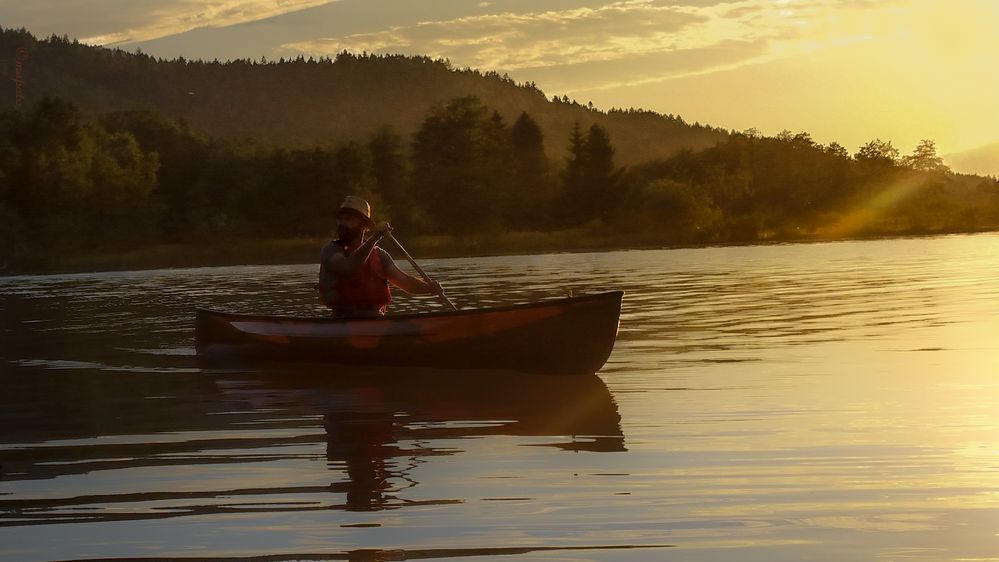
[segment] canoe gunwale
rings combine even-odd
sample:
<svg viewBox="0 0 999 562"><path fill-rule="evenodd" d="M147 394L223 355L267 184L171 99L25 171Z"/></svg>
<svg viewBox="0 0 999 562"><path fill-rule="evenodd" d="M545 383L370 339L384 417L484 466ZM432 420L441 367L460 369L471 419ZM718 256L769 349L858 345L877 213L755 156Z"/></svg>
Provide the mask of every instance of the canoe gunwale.
<svg viewBox="0 0 999 562"><path fill-rule="evenodd" d="M378 317L338 318L330 316L299 316L246 314L220 311L203 308L196 308L196 313L242 321L303 322L340 323L398 321L403 321L427 318L441 318L490 313L513 312L520 310L548 306L557 306L569 304L578 304L592 300L609 300L613 298L622 298L625 291L617 290L585 295L553 299L495 307L481 308L408 313L396 315L387 315Z"/></svg>

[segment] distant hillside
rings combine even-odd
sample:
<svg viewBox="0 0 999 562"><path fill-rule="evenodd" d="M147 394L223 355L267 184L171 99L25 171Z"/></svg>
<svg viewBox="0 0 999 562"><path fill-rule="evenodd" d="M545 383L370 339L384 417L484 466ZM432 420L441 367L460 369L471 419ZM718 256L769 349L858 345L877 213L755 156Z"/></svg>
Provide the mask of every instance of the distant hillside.
<svg viewBox="0 0 999 562"><path fill-rule="evenodd" d="M422 57L357 55L343 54L332 60L297 59L277 62L160 60L147 55L84 45L64 38L37 39L26 30L0 30L0 72L8 85L15 75L15 50L24 47L28 54L21 67L24 102L29 105L46 96L62 97L87 110L105 111L136 107L153 107L172 117L184 119L192 128L223 137L247 137L287 147L328 146L351 140L362 140L386 125L405 136L415 131L432 106L460 96L474 95L511 123L525 110L541 125L549 158L563 159L572 125L578 121L584 130L595 122L610 133L619 164L628 165L668 156L683 148L703 149L727 138L726 131L685 122L681 117L634 110L595 111L567 99L553 100L531 84L521 85L495 73L453 68L446 62ZM15 90L12 84L0 95L0 109L14 107Z"/></svg>
<svg viewBox="0 0 999 562"><path fill-rule="evenodd" d="M999 176L999 142L961 152L942 156L942 158L951 169L957 172L984 175Z"/></svg>

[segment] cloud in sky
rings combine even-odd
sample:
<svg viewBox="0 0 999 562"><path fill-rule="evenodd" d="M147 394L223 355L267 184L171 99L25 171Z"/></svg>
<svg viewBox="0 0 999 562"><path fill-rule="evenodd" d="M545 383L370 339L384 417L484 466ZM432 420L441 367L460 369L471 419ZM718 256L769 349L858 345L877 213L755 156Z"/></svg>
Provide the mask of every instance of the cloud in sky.
<svg viewBox="0 0 999 562"><path fill-rule="evenodd" d="M871 0L746 0L731 3L687 4L657 0L622 0L598 6L532 12L500 12L436 21L427 21L370 32L283 44L290 54L327 55L344 50L358 52L422 54L449 59L457 65L513 73L522 79L536 80L555 90L569 91L645 83L716 70L723 70L788 55L790 50L818 48L819 38L813 32L834 17L837 9L874 5ZM809 41L790 49L790 41L812 34Z"/></svg>
<svg viewBox="0 0 999 562"><path fill-rule="evenodd" d="M331 0L231 0L224 1L196 0L173 0L168 2L144 2L149 8L148 16L141 26L108 34L85 38L84 42L110 45L140 41L176 34L203 27L224 27L249 22L262 20L308 8L330 3Z"/></svg>
<svg viewBox="0 0 999 562"><path fill-rule="evenodd" d="M0 11L6 25L24 26L34 33L42 35L54 34L61 35L66 34L89 44L114 45L155 39L205 27L218 28L265 19L333 2L338 0L129 0L61 0L57 2L42 0L3 1Z"/></svg>
<svg viewBox="0 0 999 562"><path fill-rule="evenodd" d="M500 13L472 16L443 21L430 21L408 26L398 26L382 31L288 44L285 48L302 53L334 53L342 50L378 52L416 52L452 59L466 65L488 69L514 70L534 67L619 58L625 52L634 56L648 50L676 47L676 32L701 18L673 7L636 6L634 2L619 2L601 7L527 13Z"/></svg>

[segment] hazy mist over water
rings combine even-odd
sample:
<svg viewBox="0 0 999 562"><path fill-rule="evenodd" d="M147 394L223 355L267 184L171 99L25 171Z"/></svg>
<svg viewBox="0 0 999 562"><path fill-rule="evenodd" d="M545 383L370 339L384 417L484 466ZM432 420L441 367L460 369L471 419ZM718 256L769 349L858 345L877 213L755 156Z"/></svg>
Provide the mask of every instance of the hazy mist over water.
<svg viewBox="0 0 999 562"><path fill-rule="evenodd" d="M999 235L979 235L889 240L436 260L424 262L460 307L481 307L617 289L626 290L618 342L604 370L586 378L289 366L262 370L203 368L194 357L193 308L296 315L321 314L312 294L316 265L189 269L0 278L0 381L0 559L15 561L125 557L250 557L350 560L473 558L477 560L993 560L999 552ZM396 312L435 308L430 300L397 295Z"/></svg>

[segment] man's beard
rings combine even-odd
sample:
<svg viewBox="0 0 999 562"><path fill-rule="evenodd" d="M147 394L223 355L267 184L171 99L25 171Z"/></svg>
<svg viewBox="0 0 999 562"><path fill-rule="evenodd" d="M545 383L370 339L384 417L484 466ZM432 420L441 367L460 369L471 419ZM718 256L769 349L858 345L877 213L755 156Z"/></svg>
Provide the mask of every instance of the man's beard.
<svg viewBox="0 0 999 562"><path fill-rule="evenodd" d="M348 242L352 242L359 239L363 233L363 229L352 229L346 226L339 226L337 230L338 235L339 239Z"/></svg>

